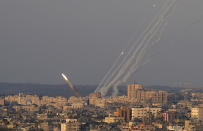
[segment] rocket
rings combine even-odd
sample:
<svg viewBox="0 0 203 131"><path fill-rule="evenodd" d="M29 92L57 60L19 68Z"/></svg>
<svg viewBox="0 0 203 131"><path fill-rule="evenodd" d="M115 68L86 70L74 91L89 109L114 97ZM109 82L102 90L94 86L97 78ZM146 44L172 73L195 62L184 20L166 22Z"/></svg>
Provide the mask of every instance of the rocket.
<svg viewBox="0 0 203 131"><path fill-rule="evenodd" d="M63 73L61 74L62 76L66 81L69 80L67 76Z"/></svg>
<svg viewBox="0 0 203 131"><path fill-rule="evenodd" d="M78 97L80 96L78 91L73 85L67 76L63 73L61 73L61 75L63 78L65 80L72 90L75 96Z"/></svg>

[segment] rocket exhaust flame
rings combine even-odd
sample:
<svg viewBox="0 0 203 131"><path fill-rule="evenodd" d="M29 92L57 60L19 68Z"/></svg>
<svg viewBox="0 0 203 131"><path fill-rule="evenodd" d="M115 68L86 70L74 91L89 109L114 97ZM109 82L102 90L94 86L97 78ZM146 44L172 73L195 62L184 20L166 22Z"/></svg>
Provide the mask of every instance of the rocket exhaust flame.
<svg viewBox="0 0 203 131"><path fill-rule="evenodd" d="M61 74L63 78L67 81L68 79L65 74L61 73L63 74Z"/></svg>
<svg viewBox="0 0 203 131"><path fill-rule="evenodd" d="M67 83L72 90L75 96L78 97L80 96L78 91L73 85L66 75L63 73L61 75Z"/></svg>

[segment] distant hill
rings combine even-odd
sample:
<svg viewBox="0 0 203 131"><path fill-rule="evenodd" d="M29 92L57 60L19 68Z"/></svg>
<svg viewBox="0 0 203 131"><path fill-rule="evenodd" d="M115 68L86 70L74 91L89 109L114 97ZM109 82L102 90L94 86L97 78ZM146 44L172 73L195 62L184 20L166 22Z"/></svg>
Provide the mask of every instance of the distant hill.
<svg viewBox="0 0 203 131"><path fill-rule="evenodd" d="M35 94L39 96L60 96L69 97L74 95L72 91L68 85L57 85L39 84L31 84L9 83L0 83L0 95L14 95L20 93L31 94ZM77 88L81 96L86 96L90 93L94 92L97 86L95 85L76 85L75 87ZM172 88L167 86L163 86L158 85L154 86L149 86L143 87L149 89L162 90L175 92L185 88ZM119 95L127 95L127 90L126 86L119 86ZM203 92L203 89L192 89L195 91Z"/></svg>
<svg viewBox="0 0 203 131"><path fill-rule="evenodd" d="M60 96L69 97L73 95L74 95L72 91L69 87L68 85L55 85L37 84L28 84L10 83L0 83L0 95L12 95L20 93L31 94L35 94L41 96L47 95L48 96ZM75 87L80 91L81 96L86 96L90 93L93 92L96 87L97 86L93 86L89 85L88 86L84 85L79 85Z"/></svg>

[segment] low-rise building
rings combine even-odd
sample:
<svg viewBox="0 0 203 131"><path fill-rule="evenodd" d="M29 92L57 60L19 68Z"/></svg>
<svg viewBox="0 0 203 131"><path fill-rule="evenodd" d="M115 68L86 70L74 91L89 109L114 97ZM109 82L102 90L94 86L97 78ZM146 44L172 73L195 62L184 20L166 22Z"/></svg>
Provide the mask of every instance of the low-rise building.
<svg viewBox="0 0 203 131"><path fill-rule="evenodd" d="M108 115L110 116L106 117L105 116L104 122L107 123L115 123L123 121L123 118L115 116Z"/></svg>
<svg viewBox="0 0 203 131"><path fill-rule="evenodd" d="M195 107L191 109L191 116L194 120L195 119L203 121L203 107L197 106L199 107Z"/></svg>
<svg viewBox="0 0 203 131"><path fill-rule="evenodd" d="M4 106L5 102L5 100L0 98L0 105L3 106Z"/></svg>
<svg viewBox="0 0 203 131"><path fill-rule="evenodd" d="M61 131L80 131L81 129L81 124L76 120L78 119L66 119L66 122L65 123L61 123Z"/></svg>
<svg viewBox="0 0 203 131"><path fill-rule="evenodd" d="M131 109L126 106L121 106L119 109L118 107L116 112L114 112L115 117L116 116L121 117L126 121L130 121L131 119Z"/></svg>

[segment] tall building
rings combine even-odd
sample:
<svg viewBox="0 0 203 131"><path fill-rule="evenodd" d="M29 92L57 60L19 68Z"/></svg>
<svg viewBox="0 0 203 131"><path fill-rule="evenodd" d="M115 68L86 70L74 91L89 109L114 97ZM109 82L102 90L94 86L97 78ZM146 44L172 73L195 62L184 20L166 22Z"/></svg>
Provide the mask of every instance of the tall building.
<svg viewBox="0 0 203 131"><path fill-rule="evenodd" d="M128 85L128 98L130 99L134 99L138 102L143 103L149 102L153 104L167 104L168 98L168 93L164 91L148 90L143 89L142 86L143 85L137 84L131 84L133 85Z"/></svg>
<svg viewBox="0 0 203 131"><path fill-rule="evenodd" d="M131 84L129 85L128 86L128 98L132 99L135 98L136 98L136 94L137 90L142 89L142 85L140 84Z"/></svg>

